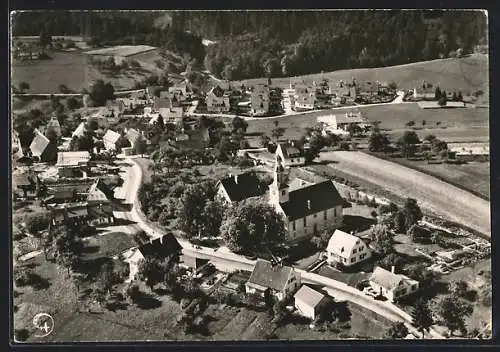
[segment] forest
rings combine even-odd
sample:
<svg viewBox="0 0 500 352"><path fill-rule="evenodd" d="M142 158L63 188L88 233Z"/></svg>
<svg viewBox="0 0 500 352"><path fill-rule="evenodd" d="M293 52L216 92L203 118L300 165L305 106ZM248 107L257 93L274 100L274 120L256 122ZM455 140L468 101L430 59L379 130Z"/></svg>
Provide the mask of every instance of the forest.
<svg viewBox="0 0 500 352"><path fill-rule="evenodd" d="M93 43L106 44L145 44L159 46L189 57L194 68L207 69L219 76L232 80L260 77L290 76L351 68L387 66L473 53L477 45L487 45L487 19L485 13L478 11L444 11L359 10L355 11L249 11L99 12L71 12L67 11L29 12L16 14L13 21L13 35L39 35L42 31L55 35L82 35ZM216 41L216 45L202 46L202 38Z"/></svg>

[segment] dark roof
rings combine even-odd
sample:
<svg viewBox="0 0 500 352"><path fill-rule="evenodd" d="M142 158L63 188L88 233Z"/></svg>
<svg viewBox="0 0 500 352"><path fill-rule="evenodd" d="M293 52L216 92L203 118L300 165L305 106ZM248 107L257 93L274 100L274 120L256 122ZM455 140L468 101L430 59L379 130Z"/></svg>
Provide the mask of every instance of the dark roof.
<svg viewBox="0 0 500 352"><path fill-rule="evenodd" d="M80 206L78 207L71 207L67 208L67 217L70 218L80 217L84 217L88 216L87 206Z"/></svg>
<svg viewBox="0 0 500 352"><path fill-rule="evenodd" d="M159 257L164 258L181 251L182 247L172 233L170 233L165 235L150 242L145 243L139 247L139 251L141 252L144 257Z"/></svg>
<svg viewBox="0 0 500 352"><path fill-rule="evenodd" d="M209 93L211 92L212 93L216 96L220 98L223 97L224 93L224 91L218 84L211 89Z"/></svg>
<svg viewBox="0 0 500 352"><path fill-rule="evenodd" d="M181 263L190 268L192 268L196 270L200 268L209 263L209 260L195 257L188 255L181 255L180 260Z"/></svg>
<svg viewBox="0 0 500 352"><path fill-rule="evenodd" d="M109 204L89 204L87 208L89 217L94 219L96 218L113 216L113 209L111 205Z"/></svg>
<svg viewBox="0 0 500 352"><path fill-rule="evenodd" d="M284 157L287 158L301 156L302 154L300 150L294 144L287 142L281 142L279 144L283 152Z"/></svg>
<svg viewBox="0 0 500 352"><path fill-rule="evenodd" d="M278 265L272 265L269 261L258 259L257 260L251 275L247 283L258 285L266 288L270 288L279 291L283 291L286 285L286 283L291 274L293 269L291 267Z"/></svg>
<svg viewBox="0 0 500 352"><path fill-rule="evenodd" d="M110 200L114 198L114 191L109 188L102 180L103 179L99 179L89 188L88 200L95 200L99 201L99 200L103 201Z"/></svg>
<svg viewBox="0 0 500 352"><path fill-rule="evenodd" d="M251 173L245 173L237 175L231 176L221 179L220 182L226 191L230 199L237 202L247 198L259 196L265 193L265 189L259 179L255 174Z"/></svg>
<svg viewBox="0 0 500 352"><path fill-rule="evenodd" d="M287 217L291 220L296 220L315 213L330 209L336 206L344 204L343 199L331 181L325 181L305 187L289 192L289 201L280 204Z"/></svg>
<svg viewBox="0 0 500 352"><path fill-rule="evenodd" d="M153 100L153 108L154 110L158 110L161 108L170 108L172 107L172 103L170 99L168 98L159 98L155 96Z"/></svg>

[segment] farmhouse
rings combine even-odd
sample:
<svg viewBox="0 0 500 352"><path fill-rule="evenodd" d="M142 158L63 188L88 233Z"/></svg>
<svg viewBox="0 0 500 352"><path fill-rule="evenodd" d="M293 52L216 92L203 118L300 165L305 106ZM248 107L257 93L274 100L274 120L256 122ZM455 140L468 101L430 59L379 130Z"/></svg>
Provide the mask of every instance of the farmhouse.
<svg viewBox="0 0 500 352"><path fill-rule="evenodd" d="M401 298L417 291L419 286L419 282L411 279L404 275L395 273L395 267L393 266L390 272L380 267L376 267L369 279L370 286L381 295L389 300L389 301L394 302Z"/></svg>
<svg viewBox="0 0 500 352"><path fill-rule="evenodd" d="M150 239L150 241L143 244L138 248L144 259L145 258L154 258L163 259L172 256L176 255L180 255L182 247L172 233L168 233L164 235L154 239Z"/></svg>
<svg viewBox="0 0 500 352"><path fill-rule="evenodd" d="M284 167L295 166L300 166L305 164L305 157L302 151L297 147L295 141L290 141L286 142L279 142L275 154L277 159L279 157Z"/></svg>
<svg viewBox="0 0 500 352"><path fill-rule="evenodd" d="M276 298L281 301L294 292L295 292L300 285L301 281L300 273L296 272L293 267L286 266L279 264L274 264L268 261L258 258L251 275L245 285L247 295L256 293L263 297L267 290Z"/></svg>
<svg viewBox="0 0 500 352"><path fill-rule="evenodd" d="M303 111L310 110L314 109L316 101L316 91L314 87L300 84L295 84L294 105L294 109L297 111Z"/></svg>
<svg viewBox="0 0 500 352"><path fill-rule="evenodd" d="M317 122L323 125L323 131L330 132L336 134L344 134L348 132L348 127L352 124L358 125L359 127L364 128L369 125L365 118L364 119L360 111L356 112L346 112L345 114L333 115L325 115L317 117Z"/></svg>
<svg viewBox="0 0 500 352"><path fill-rule="evenodd" d="M341 225L343 220L343 207L344 201L331 181L326 181L305 186L291 191L288 172L277 159L274 175L274 182L269 186L270 192L270 204L274 206L277 212L283 215L288 233L288 239L294 241L308 235L312 235L329 227L337 227Z"/></svg>
<svg viewBox="0 0 500 352"><path fill-rule="evenodd" d="M58 175L61 177L85 177L89 169L88 165L90 158L90 153L87 151L79 151L75 152L59 152L56 166L58 169Z"/></svg>
<svg viewBox="0 0 500 352"><path fill-rule="evenodd" d="M74 204L52 207L50 212L51 224L56 226L64 224L73 225L82 225L86 224L89 216L87 208L87 204L83 203L74 203Z"/></svg>
<svg viewBox="0 0 500 352"><path fill-rule="evenodd" d="M327 260L328 264L340 264L347 267L351 266L368 259L371 257L371 251L364 241L358 237L347 233L337 229L335 231L330 239L326 250L327 254Z"/></svg>
<svg viewBox="0 0 500 352"><path fill-rule="evenodd" d="M57 156L57 146L46 137L36 128L34 132L35 136L31 143L29 148L33 157L37 160L41 162L48 162L56 160Z"/></svg>
<svg viewBox="0 0 500 352"><path fill-rule="evenodd" d="M103 139L104 145L106 150L116 150L118 149L116 145L121 136L120 134L112 130L108 129L103 137Z"/></svg>
<svg viewBox="0 0 500 352"><path fill-rule="evenodd" d="M104 116L109 117L118 117L122 115L125 111L126 110L126 106L123 100L117 100L119 99L115 100L108 100L106 103L106 109L102 112L104 112Z"/></svg>
<svg viewBox="0 0 500 352"><path fill-rule="evenodd" d="M251 114L254 116L263 116L267 114L269 110L269 86L264 83L259 83L254 86L251 95Z"/></svg>
<svg viewBox="0 0 500 352"><path fill-rule="evenodd" d="M131 128L126 131L126 137L129 141L131 145L131 148L135 150L136 145L141 137L141 133L137 130Z"/></svg>
<svg viewBox="0 0 500 352"><path fill-rule="evenodd" d="M87 55L95 60L104 61L113 58L116 64L120 64L126 60L135 60L142 54L151 52L157 50L157 48L152 46L142 45L122 45L120 46L116 46L105 48L93 50L86 52Z"/></svg>
<svg viewBox="0 0 500 352"><path fill-rule="evenodd" d="M52 116L52 117L47 124L45 128L45 135L49 135L49 131L52 131L58 137L56 138L60 138L62 134L60 124L56 116Z"/></svg>
<svg viewBox="0 0 500 352"><path fill-rule="evenodd" d="M266 190L259 178L253 173L250 172L237 175L231 175L219 181L217 185L217 193L216 198L227 204L238 202L248 198L262 196Z"/></svg>
<svg viewBox="0 0 500 352"><path fill-rule="evenodd" d="M181 255L180 258L180 266L190 271L190 274L194 276L198 274L205 268L206 268L209 263L209 260L200 258L190 255Z"/></svg>
<svg viewBox="0 0 500 352"><path fill-rule="evenodd" d="M218 84L210 89L206 96L206 103L208 112L213 112L217 113L228 112L230 108L230 103L229 94L225 92Z"/></svg>
<svg viewBox="0 0 500 352"><path fill-rule="evenodd" d="M323 294L317 291L306 285L302 285L300 289L295 293L294 297L295 307L300 315L313 320L315 319L319 312L328 300L329 298Z"/></svg>

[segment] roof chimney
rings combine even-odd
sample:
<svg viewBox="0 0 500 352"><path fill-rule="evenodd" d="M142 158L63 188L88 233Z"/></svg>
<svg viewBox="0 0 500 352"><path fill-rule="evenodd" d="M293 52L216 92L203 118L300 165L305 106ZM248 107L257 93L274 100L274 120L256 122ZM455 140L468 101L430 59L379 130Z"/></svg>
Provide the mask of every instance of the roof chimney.
<svg viewBox="0 0 500 352"><path fill-rule="evenodd" d="M234 178L235 184L238 184L238 175L234 175Z"/></svg>
<svg viewBox="0 0 500 352"><path fill-rule="evenodd" d="M307 200L307 206L310 211L311 208L311 201L309 200Z"/></svg>
<svg viewBox="0 0 500 352"><path fill-rule="evenodd" d="M395 274L395 266L393 266L395 265L391 266L391 273Z"/></svg>
<svg viewBox="0 0 500 352"><path fill-rule="evenodd" d="M163 236L161 236L159 237L160 243L161 244L163 244Z"/></svg>

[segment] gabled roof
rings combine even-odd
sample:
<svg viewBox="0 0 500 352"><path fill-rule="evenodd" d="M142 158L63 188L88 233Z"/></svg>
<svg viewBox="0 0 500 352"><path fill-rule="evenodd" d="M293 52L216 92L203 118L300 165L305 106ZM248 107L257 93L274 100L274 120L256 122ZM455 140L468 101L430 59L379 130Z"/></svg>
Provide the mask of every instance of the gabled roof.
<svg viewBox="0 0 500 352"><path fill-rule="evenodd" d="M182 247L172 233L168 233L161 237L162 238L157 238L140 246L138 248L144 257L149 257L164 258L177 253L182 250Z"/></svg>
<svg viewBox="0 0 500 352"><path fill-rule="evenodd" d="M40 157L50 143L49 139L42 134L38 129L35 129L34 134L35 132L35 136L30 145L30 149L33 156L35 156Z"/></svg>
<svg viewBox="0 0 500 352"><path fill-rule="evenodd" d="M140 137L141 135L139 131L131 128L130 130L129 128L126 134L127 139L129 140L132 145L133 146L137 141Z"/></svg>
<svg viewBox="0 0 500 352"><path fill-rule="evenodd" d="M279 203L286 216L291 220L299 219L312 214L333 208L344 204L343 199L331 181L325 181L308 186L289 192L289 202Z"/></svg>
<svg viewBox="0 0 500 352"><path fill-rule="evenodd" d="M370 281L388 290L391 290L397 287L404 281L411 283L419 283L415 280L413 280L405 276L400 274L396 274L381 267L377 266L370 277Z"/></svg>
<svg viewBox="0 0 500 352"><path fill-rule="evenodd" d="M88 163L90 159L90 153L87 151L78 151L74 152L59 152L58 155L57 162L56 166L62 167L63 166L76 166Z"/></svg>
<svg viewBox="0 0 500 352"><path fill-rule="evenodd" d="M327 250L328 252L332 252L343 257L348 257L351 253L355 246L363 242L359 237L350 234L343 231L337 229L333 234L330 239L328 243Z"/></svg>
<svg viewBox="0 0 500 352"><path fill-rule="evenodd" d="M181 255L180 258L180 263L181 263L190 268L197 270L210 262L209 261L208 259L204 259L188 255Z"/></svg>
<svg viewBox="0 0 500 352"><path fill-rule="evenodd" d="M280 142L282 143L278 143L281 148L284 157L287 158L302 156L302 152L293 144L295 143L287 142Z"/></svg>
<svg viewBox="0 0 500 352"><path fill-rule="evenodd" d="M171 108L172 106L172 104L171 99L167 98L160 98L155 96L153 99L153 109L157 111L162 108Z"/></svg>
<svg viewBox="0 0 500 352"><path fill-rule="evenodd" d="M292 273L293 269L289 266L273 265L268 261L261 259L257 259L256 263L247 284L254 285L279 291L283 291L285 288L288 280Z"/></svg>
<svg viewBox="0 0 500 352"><path fill-rule="evenodd" d="M342 114L334 115L336 120L337 125L338 124L353 123L361 123L366 122L361 113L362 112L346 112L345 114Z"/></svg>
<svg viewBox="0 0 500 352"><path fill-rule="evenodd" d="M108 129L103 137L103 140L109 143L115 144L119 139L121 136L120 134L112 130Z"/></svg>
<svg viewBox="0 0 500 352"><path fill-rule="evenodd" d="M114 192L100 179L98 179L90 188L88 192L87 200L90 201L106 201L114 198Z"/></svg>
<svg viewBox="0 0 500 352"><path fill-rule="evenodd" d="M265 193L265 189L261 187L261 183L259 179L255 174L251 173L244 173L238 175L230 176L220 180L220 183L224 188L228 195L231 201L237 202L247 198L259 196Z"/></svg>
<svg viewBox="0 0 500 352"><path fill-rule="evenodd" d="M80 137L84 135L85 129L85 123L83 122L82 121L74 131L73 130L72 137Z"/></svg>
<svg viewBox="0 0 500 352"><path fill-rule="evenodd" d="M98 203L100 204L88 204L87 208L89 217L96 219L94 218L108 217L113 216L113 208L111 204L104 204Z"/></svg>
<svg viewBox="0 0 500 352"><path fill-rule="evenodd" d="M49 121L46 126L46 131L49 131L47 130L52 129L58 133L60 133L61 129L60 131L61 127L60 124L56 116L53 116Z"/></svg>
<svg viewBox="0 0 500 352"><path fill-rule="evenodd" d="M303 286L295 293L294 298L295 300L299 300L305 303L310 307L315 307L319 305L326 297L325 295L305 285L301 285Z"/></svg>
<svg viewBox="0 0 500 352"><path fill-rule="evenodd" d="M208 94L213 94L217 97L222 98L224 95L224 90L218 85L216 85L209 90Z"/></svg>

